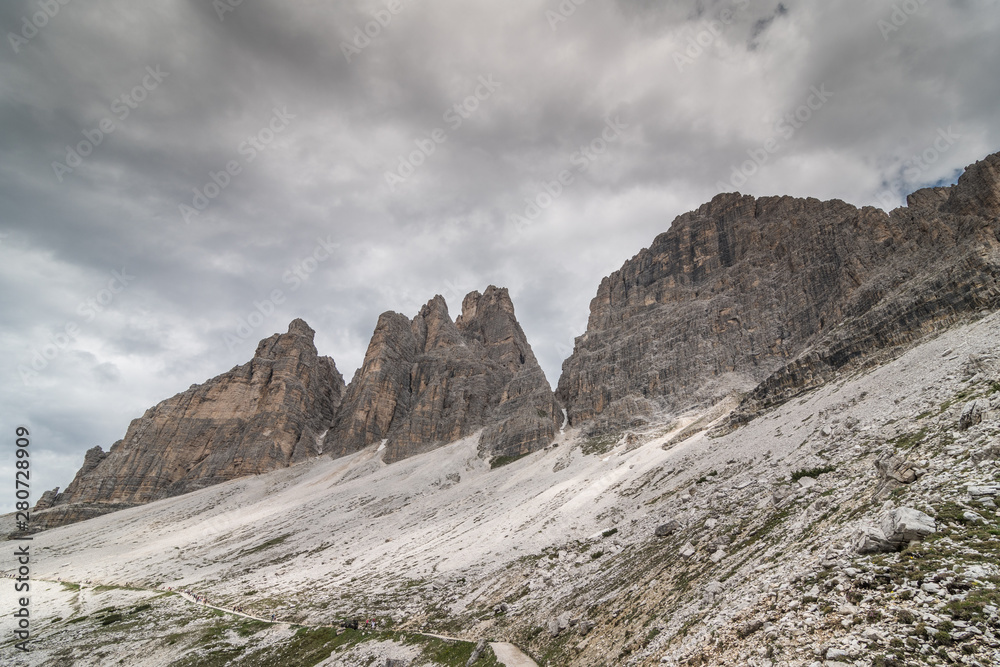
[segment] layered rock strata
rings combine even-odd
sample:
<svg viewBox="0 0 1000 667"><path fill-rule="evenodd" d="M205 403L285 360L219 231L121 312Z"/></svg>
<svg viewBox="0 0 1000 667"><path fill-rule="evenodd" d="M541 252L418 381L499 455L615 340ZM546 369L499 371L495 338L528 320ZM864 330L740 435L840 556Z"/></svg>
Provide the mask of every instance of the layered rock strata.
<svg viewBox="0 0 1000 667"><path fill-rule="evenodd" d="M411 320L398 313L386 312L380 317L363 362L350 383L335 424L325 438L324 449L332 455L345 455L384 440L384 461L393 462L463 438L483 429L480 446L489 455L516 456L537 450L552 441L562 417L550 387L515 316L507 290L490 286L483 294L474 291L464 298L461 315L453 322L444 299L437 295Z"/></svg>
<svg viewBox="0 0 1000 667"><path fill-rule="evenodd" d="M252 361L163 401L130 423L124 438L113 444L107 453L97 446L87 452L84 464L65 491L46 492L38 504L31 524L41 528L60 525L187 492L232 479L279 469L321 453L321 437L332 423L344 391L344 382L332 358L319 356L313 343L314 331L302 320L293 320L285 334L276 334L260 342Z"/></svg>
<svg viewBox="0 0 1000 667"><path fill-rule="evenodd" d="M693 212L682 215L648 247L603 280L593 301L586 333L577 339L572 356L565 362L556 394L575 424L590 422L594 432L638 424L659 410L677 411L713 402L729 394L750 392L733 423L740 423L772 405L828 380L839 369L871 363L897 352L916 339L971 314L1000 305L1000 153L969 167L954 187L920 190L909 197L907 206L888 213L871 207L860 209L840 201L722 194Z"/></svg>

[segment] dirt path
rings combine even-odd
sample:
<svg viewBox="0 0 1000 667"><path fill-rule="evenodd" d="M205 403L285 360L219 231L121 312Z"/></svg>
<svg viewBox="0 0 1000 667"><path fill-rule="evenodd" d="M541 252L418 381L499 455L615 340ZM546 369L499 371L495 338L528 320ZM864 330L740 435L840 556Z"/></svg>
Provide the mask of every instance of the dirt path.
<svg viewBox="0 0 1000 667"><path fill-rule="evenodd" d="M536 663L515 645L507 642L491 642L490 644L499 661L506 667L539 667ZM181 597L190 603L219 610L227 614L240 616L251 619L277 624L287 624L287 622L277 621L272 621L241 612L197 601L194 597L184 591L174 591ZM469 642L470 640L449 636L423 632L413 632L417 634L452 641ZM308 625L296 623L293 625L316 628L321 627L335 627L327 625Z"/></svg>
<svg viewBox="0 0 1000 667"><path fill-rule="evenodd" d="M497 658L506 667L538 667L537 663L521 651L516 645L505 642L491 642L490 645L492 647ZM452 641L468 641L459 638L431 633L422 632L417 634Z"/></svg>
<svg viewBox="0 0 1000 667"><path fill-rule="evenodd" d="M490 642L498 660L506 667L538 667L538 665L515 645L507 642ZM278 620L274 621L231 609L201 602L186 591L171 591L190 604L211 608L227 614L278 625L292 625L301 627L322 628L336 627L331 625L309 625ZM423 632L413 632L413 634L453 641L466 642L470 640L449 636ZM165 589L144 589L149 591L156 590L161 592ZM86 590L85 586L81 586L80 591ZM471 643L475 643L474 639Z"/></svg>
<svg viewBox="0 0 1000 667"><path fill-rule="evenodd" d="M537 663L532 660L513 644L502 642L490 643L498 660L507 667L538 667Z"/></svg>
<svg viewBox="0 0 1000 667"><path fill-rule="evenodd" d="M272 621L268 619L255 616L242 612L236 611L230 608L220 607L202 602L197 601L194 597L187 593L182 591L173 591L190 603L218 610L227 614L239 616L254 620L277 624L287 624L286 622L280 621Z"/></svg>

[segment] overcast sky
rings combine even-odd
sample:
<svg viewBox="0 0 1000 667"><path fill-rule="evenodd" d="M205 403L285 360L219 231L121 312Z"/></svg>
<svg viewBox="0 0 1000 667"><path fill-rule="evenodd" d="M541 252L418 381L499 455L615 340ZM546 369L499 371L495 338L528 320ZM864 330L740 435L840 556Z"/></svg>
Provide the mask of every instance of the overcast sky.
<svg viewBox="0 0 1000 667"><path fill-rule="evenodd" d="M346 1L210 0L6 0L0 11L0 258L3 478L12 481L0 497L0 511L13 508L13 427L27 423L33 432L32 501L45 489L68 484L90 446L110 446L148 406L250 359L258 341L302 316L317 332L316 343L350 381L381 311L395 310L412 317L434 294L444 294L455 318L465 293L492 284L509 287L517 314L552 385L584 325L599 281L667 229L674 217L707 201L721 190L830 198L891 208L919 186L953 183L962 167L1000 149L1000 15L996 0L690 1L517 0L486 3L452 0Z"/></svg>

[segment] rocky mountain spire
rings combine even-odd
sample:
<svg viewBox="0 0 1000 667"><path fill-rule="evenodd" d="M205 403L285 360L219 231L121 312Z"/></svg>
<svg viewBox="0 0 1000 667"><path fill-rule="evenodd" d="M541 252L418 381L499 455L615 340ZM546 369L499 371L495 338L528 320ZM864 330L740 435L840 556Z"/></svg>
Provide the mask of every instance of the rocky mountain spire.
<svg viewBox="0 0 1000 667"><path fill-rule="evenodd" d="M382 460L392 462L452 442L486 427L481 444L490 454L519 455L545 446L553 438L560 418L551 390L516 319L507 290L490 286L483 295L474 291L464 298L462 316L452 322L443 296L433 297L410 322L401 314L388 312L381 316L362 365L349 385L335 424L325 438L324 449L334 455L344 455L385 439L387 450Z"/></svg>
<svg viewBox="0 0 1000 667"><path fill-rule="evenodd" d="M179 494L235 478L282 468L320 453L319 436L329 428L344 391L344 381L331 358L319 356L313 343L314 331L299 318L291 323L287 332L260 341L252 361L165 400L131 422L123 439L115 443L106 454L99 446L88 451L83 467L64 492L45 496L48 509L33 516L34 524L57 525Z"/></svg>

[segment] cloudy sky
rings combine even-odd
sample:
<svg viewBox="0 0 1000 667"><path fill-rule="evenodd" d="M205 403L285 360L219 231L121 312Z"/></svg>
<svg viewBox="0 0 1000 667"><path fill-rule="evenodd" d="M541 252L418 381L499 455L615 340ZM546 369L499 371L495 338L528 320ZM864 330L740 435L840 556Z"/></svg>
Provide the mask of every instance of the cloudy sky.
<svg viewBox="0 0 1000 667"><path fill-rule="evenodd" d="M962 167L1000 149L1000 15L996 0L811 0L616 0L520 0L486 3L452 0L167 0L150 4L112 0L8 0L0 8L0 276L2 367L0 390L3 479L13 480L13 427L27 423L33 432L33 500L45 489L68 484L90 446L110 446L148 406L249 359L257 342L301 316L317 330L317 345L349 379L360 362L379 312L393 309L411 316L436 293L444 294L455 317L466 292L493 284L509 287L522 324L552 384L585 320L599 281L669 227L674 217L707 201L720 190L819 197L891 208L920 186L954 182ZM13 493L3 493L0 510L11 510Z"/></svg>

